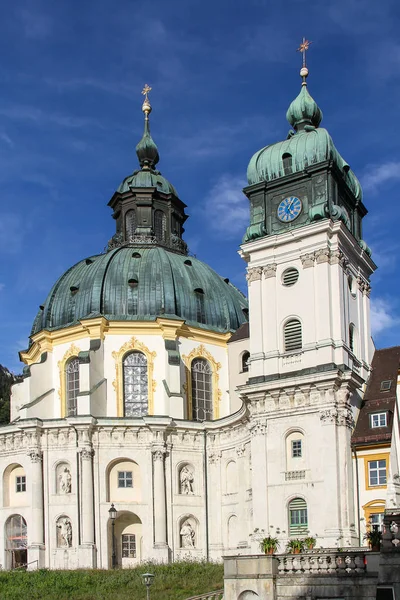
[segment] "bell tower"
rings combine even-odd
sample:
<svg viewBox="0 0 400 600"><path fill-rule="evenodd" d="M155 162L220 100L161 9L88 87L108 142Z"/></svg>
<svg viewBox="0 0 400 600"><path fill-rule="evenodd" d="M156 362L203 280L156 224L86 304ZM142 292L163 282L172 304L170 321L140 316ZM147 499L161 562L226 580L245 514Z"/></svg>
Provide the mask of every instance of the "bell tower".
<svg viewBox="0 0 400 600"><path fill-rule="evenodd" d="M362 202L362 191L358 179L336 149L329 132L320 127L322 112L307 90L308 69L305 58L309 43L304 38L299 50L303 56L301 91L287 111L287 119L292 127L286 140L269 145L257 152L250 161L247 172L248 184L244 191L250 202L251 220L243 239L240 253L246 262L249 300L250 352L249 380L240 392L248 406L254 431L265 430L263 442L255 435L253 474L254 527L267 529L272 525L292 533L316 532L326 545L337 546L335 540L343 538L342 546L357 543L351 459L351 431L358 413L364 386L369 374L373 350L370 332L369 281L375 267L368 247L362 238L362 219L368 213ZM303 507L296 512L290 508L291 499ZM295 519L306 521L296 529Z"/></svg>

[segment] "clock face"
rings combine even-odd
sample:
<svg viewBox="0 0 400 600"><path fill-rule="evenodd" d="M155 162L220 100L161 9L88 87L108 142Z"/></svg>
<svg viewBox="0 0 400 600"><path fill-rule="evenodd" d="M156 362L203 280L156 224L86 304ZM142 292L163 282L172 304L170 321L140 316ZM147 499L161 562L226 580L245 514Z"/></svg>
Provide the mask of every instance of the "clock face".
<svg viewBox="0 0 400 600"><path fill-rule="evenodd" d="M298 197L292 196L286 198L279 203L277 210L277 215L280 221L285 222L290 222L297 218L300 214L302 209L302 202Z"/></svg>

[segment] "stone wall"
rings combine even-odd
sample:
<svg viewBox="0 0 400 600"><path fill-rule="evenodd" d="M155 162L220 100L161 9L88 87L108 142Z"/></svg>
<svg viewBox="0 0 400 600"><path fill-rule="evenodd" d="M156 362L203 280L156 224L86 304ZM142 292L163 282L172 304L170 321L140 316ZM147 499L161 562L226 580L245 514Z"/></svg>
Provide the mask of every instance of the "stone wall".
<svg viewBox="0 0 400 600"><path fill-rule="evenodd" d="M289 554L274 556L259 555L230 557L224 559L224 567L225 589L224 600L254 600L258 597L268 600L330 599L345 600L375 600L378 575L379 553L365 552L338 552L334 550L325 550L317 553L294 555Z"/></svg>

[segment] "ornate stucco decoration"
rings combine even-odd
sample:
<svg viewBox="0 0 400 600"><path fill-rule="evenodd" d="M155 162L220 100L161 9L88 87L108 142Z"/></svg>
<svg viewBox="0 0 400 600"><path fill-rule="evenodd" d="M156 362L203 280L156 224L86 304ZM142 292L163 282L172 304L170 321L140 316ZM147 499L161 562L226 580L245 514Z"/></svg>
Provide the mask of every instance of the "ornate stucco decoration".
<svg viewBox="0 0 400 600"><path fill-rule="evenodd" d="M116 378L113 382L113 386L116 392L117 408L117 417L124 417L123 384L123 359L126 354L132 351L139 351L146 355L147 361L148 389L148 414L150 415L154 414L154 393L156 389L156 380L153 379L154 365L154 360L156 357L156 352L152 352L141 342L137 338L133 336L130 340L123 345L118 351L115 351L111 354L115 361L116 373Z"/></svg>
<svg viewBox="0 0 400 600"><path fill-rule="evenodd" d="M323 424L332 424L349 427L351 430L355 424L351 408L348 407L340 408L333 407L320 412L320 418Z"/></svg>
<svg viewBox="0 0 400 600"><path fill-rule="evenodd" d="M80 452L81 452L82 461L83 460L91 460L94 455L94 450L91 448L82 448Z"/></svg>
<svg viewBox="0 0 400 600"><path fill-rule="evenodd" d="M277 264L276 263L272 263L267 265L263 268L264 276L265 278L269 278L276 277Z"/></svg>
<svg viewBox="0 0 400 600"><path fill-rule="evenodd" d="M330 249L326 247L327 248L322 248L316 251L315 254L316 262L319 264L329 262L330 254Z"/></svg>
<svg viewBox="0 0 400 600"><path fill-rule="evenodd" d="M341 250L337 249L335 250L331 250L330 255L330 265L339 264L343 269L347 269L348 261L344 254Z"/></svg>
<svg viewBox="0 0 400 600"><path fill-rule="evenodd" d="M219 405L222 394L221 390L219 388L219 374L218 372L221 368L221 364L215 360L211 354L202 343L199 346L191 351L189 355L184 355L182 356L186 369L186 382L188 419L192 418L193 405L192 396L192 382L191 363L196 358L205 358L209 363L212 370L212 387L213 409L213 419L219 419Z"/></svg>
<svg viewBox="0 0 400 600"><path fill-rule="evenodd" d="M363 278L359 276L357 279L357 281L358 287L361 292L369 297L369 295L370 297L371 287L368 281L364 280Z"/></svg>
<svg viewBox="0 0 400 600"><path fill-rule="evenodd" d="M243 444L237 447L236 448L236 453L238 457L239 458L244 457L246 453L246 446L247 445Z"/></svg>
<svg viewBox="0 0 400 600"><path fill-rule="evenodd" d="M82 350L72 343L70 347L66 352L63 357L58 363L59 375L60 379L59 394L61 405L61 417L64 418L67 416L67 409L66 388L66 384L65 371L67 363L71 358L77 357Z"/></svg>
<svg viewBox="0 0 400 600"><path fill-rule="evenodd" d="M261 280L263 271L262 267L255 267L249 269L246 275L246 279L248 283L249 284L254 281Z"/></svg>
<svg viewBox="0 0 400 600"><path fill-rule="evenodd" d="M265 435L265 434L267 430L267 423L264 421L255 421L254 423L250 423L249 428L250 428L250 432L252 437Z"/></svg>
<svg viewBox="0 0 400 600"><path fill-rule="evenodd" d="M314 266L315 258L315 254L316 253L312 252L300 256L300 259L302 263L303 269L312 267Z"/></svg>
<svg viewBox="0 0 400 600"><path fill-rule="evenodd" d="M35 449L32 450L28 452L28 456L30 457L32 463L40 463L42 460L42 453L39 451Z"/></svg>
<svg viewBox="0 0 400 600"><path fill-rule="evenodd" d="M211 451L208 456L208 460L209 464L217 464L219 460L220 460L222 456L222 452L220 451Z"/></svg>

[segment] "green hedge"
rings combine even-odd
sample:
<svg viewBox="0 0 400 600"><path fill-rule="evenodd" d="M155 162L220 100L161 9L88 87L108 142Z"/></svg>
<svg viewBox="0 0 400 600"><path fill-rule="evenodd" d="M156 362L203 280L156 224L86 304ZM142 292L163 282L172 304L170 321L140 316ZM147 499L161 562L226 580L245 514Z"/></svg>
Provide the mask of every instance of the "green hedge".
<svg viewBox="0 0 400 600"><path fill-rule="evenodd" d="M146 588L142 581L141 574L148 572L155 574L154 582L151 588L151 600L184 600L188 597L223 588L223 565L215 563L197 562L178 562L167 565L148 563L134 569L108 570L92 570L58 571L42 569L38 571L26 572L22 571L0 572L0 596L1 600L63 600L146 600Z"/></svg>

